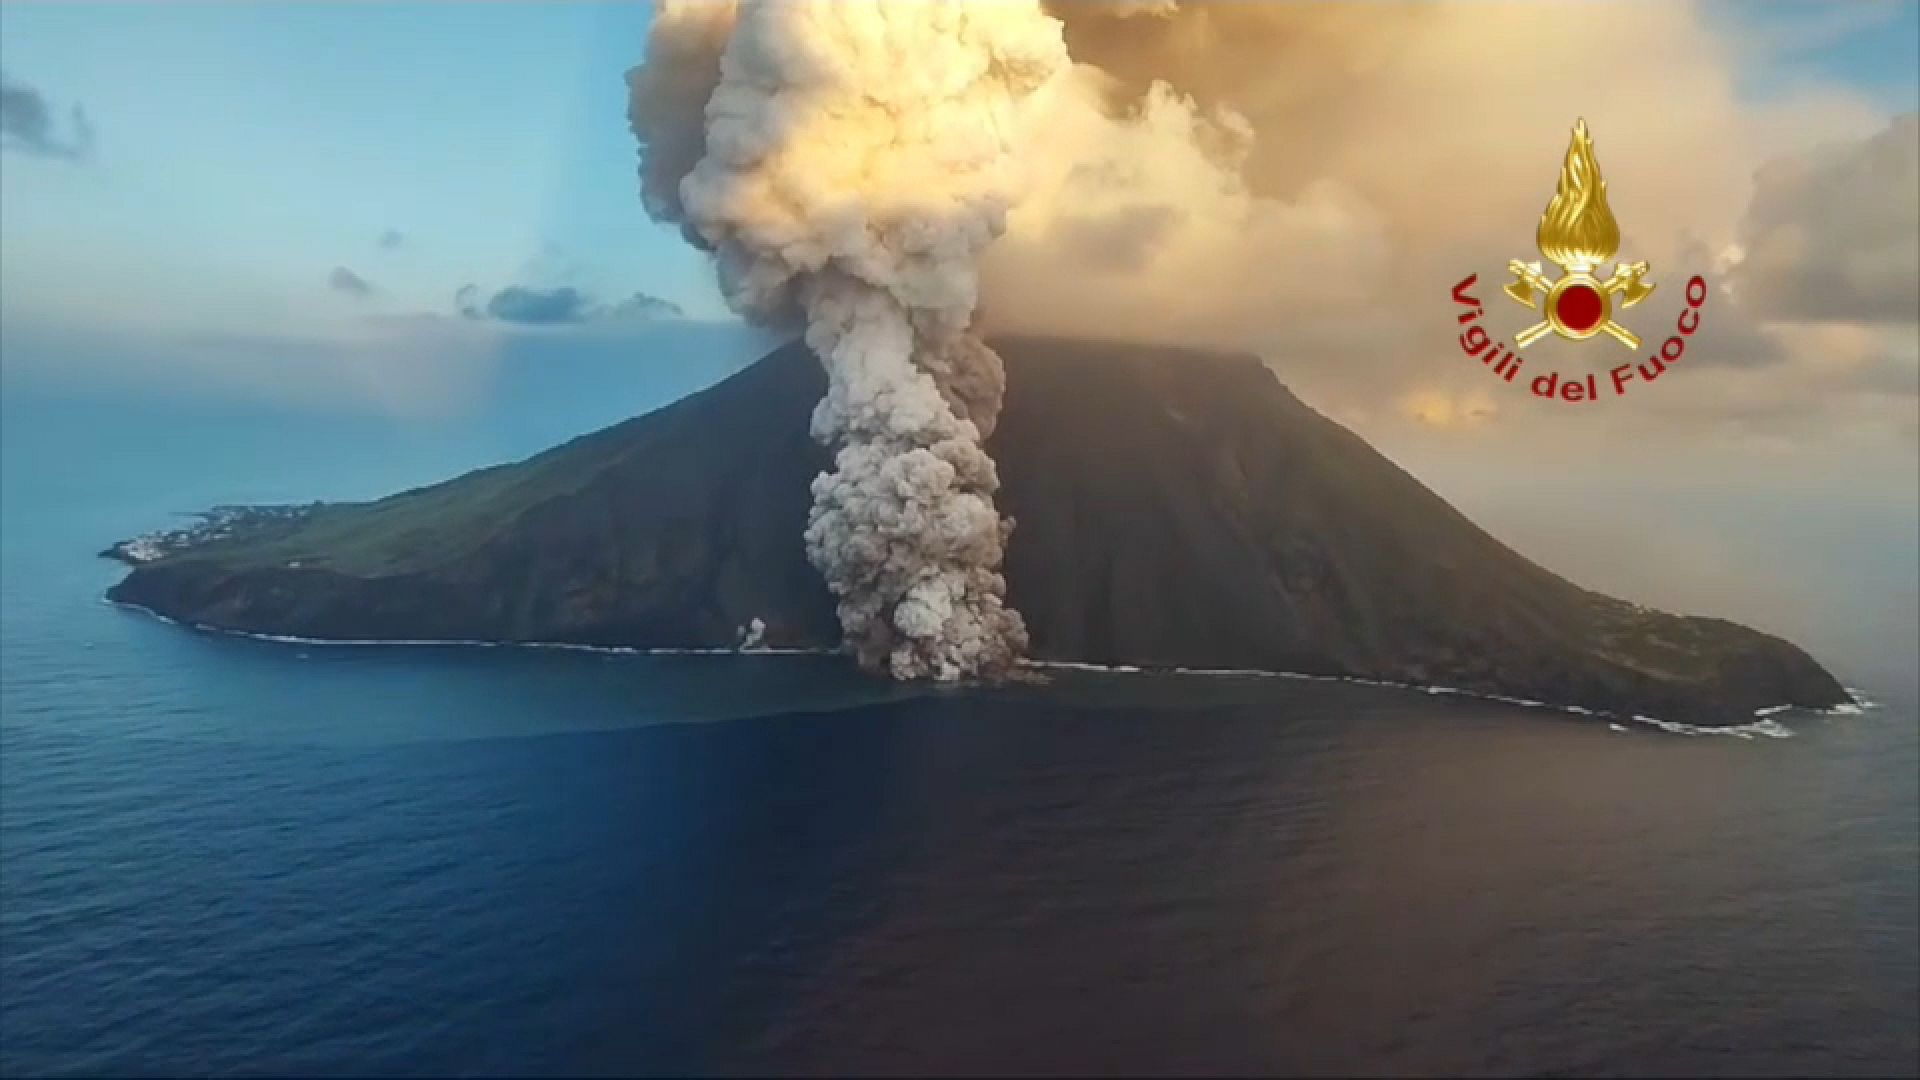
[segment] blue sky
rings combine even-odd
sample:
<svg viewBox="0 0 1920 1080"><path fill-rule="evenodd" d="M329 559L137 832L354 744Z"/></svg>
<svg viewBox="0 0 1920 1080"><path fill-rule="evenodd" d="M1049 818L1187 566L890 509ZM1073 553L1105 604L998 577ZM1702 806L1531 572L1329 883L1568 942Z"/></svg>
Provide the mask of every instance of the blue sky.
<svg viewBox="0 0 1920 1080"><path fill-rule="evenodd" d="M1915 60L1920 48L1920 3L1913 0L1711 0L1704 6L1710 21L1747 47L1745 91L1756 98L1766 98L1805 83L1820 82L1844 84L1873 99L1889 112L1911 111L1919 104L1915 100Z"/></svg>
<svg viewBox="0 0 1920 1080"><path fill-rule="evenodd" d="M636 195L634 143L625 125L623 73L641 56L649 8L632 0L610 4L300 3L9 3L0 8L0 64L10 81L37 89L61 123L70 104L81 104L98 136L89 161L8 152L0 258L5 314L43 322L204 331L326 328L377 312L452 312L454 290L474 282L485 295L508 285L571 286L608 302L645 290L703 316L722 312L705 260L645 218ZM1801 80L1839 80L1897 110L1913 107L1913 42L1920 37L1920 4L1712 3L1708 13L1756 55L1749 93L1761 98ZM361 298L326 285L335 267L347 267L374 288ZM404 238L388 249L378 239L390 229Z"/></svg>
<svg viewBox="0 0 1920 1080"><path fill-rule="evenodd" d="M0 12L0 63L10 81L36 88L63 122L70 103L82 104L97 135L91 160L81 163L15 152L7 154L3 255L7 308L45 318L118 318L141 324L239 330L266 320L302 327L369 309L452 311L454 289L473 281L489 292L513 283L569 285L613 301L640 289L674 300L695 313L718 313L710 272L672 233L647 221L635 193L635 145L625 126L623 72L640 57L646 29L645 4L7 4ZM345 265L379 290L365 301L326 288L332 268ZM397 247L378 243L388 229L402 234Z"/></svg>

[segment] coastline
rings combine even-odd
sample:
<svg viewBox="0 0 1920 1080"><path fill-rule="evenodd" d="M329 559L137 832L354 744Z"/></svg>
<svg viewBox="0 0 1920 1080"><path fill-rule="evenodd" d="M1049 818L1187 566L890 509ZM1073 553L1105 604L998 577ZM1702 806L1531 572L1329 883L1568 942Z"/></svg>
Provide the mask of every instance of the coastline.
<svg viewBox="0 0 1920 1080"><path fill-rule="evenodd" d="M1024 659L1019 666L1030 671L1062 670L1111 675L1270 679L1341 683L1441 696L1452 696L1609 721L1616 731L1621 720L1684 736L1726 736L1749 740L1756 738L1792 738L1795 733L1775 717L1794 714L1823 717L1859 716L1880 707L1855 687L1843 687L1850 700L1824 709L1783 704L1756 709L1750 722L1725 725L1697 725L1639 714L1629 715L1577 705L1561 704L1455 688L1349 676L1244 668L1149 667L1136 665L1104 665L1074 661ZM606 646L564 642L494 641L471 639L330 639L258 633L184 621L139 604L101 596L102 603L193 632L286 645L344 648L477 648L580 652L606 655L657 656L834 656L839 650L759 646L713 647L662 647Z"/></svg>

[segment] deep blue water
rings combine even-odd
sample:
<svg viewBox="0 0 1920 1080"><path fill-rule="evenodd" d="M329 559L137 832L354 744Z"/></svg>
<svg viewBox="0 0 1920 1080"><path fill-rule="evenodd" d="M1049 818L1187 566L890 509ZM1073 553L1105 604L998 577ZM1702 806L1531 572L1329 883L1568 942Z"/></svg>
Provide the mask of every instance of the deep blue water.
<svg viewBox="0 0 1920 1080"><path fill-rule="evenodd" d="M1882 1074L1920 1071L1920 750L1909 653L1827 658L1885 706L1859 718L1787 717L1792 739L1685 737L1484 702L1330 683L1062 674L1050 688L920 696L862 681L828 659L644 657L522 650L321 648L198 635L99 602L118 570L91 552L207 503L366 496L520 454L684 389L671 378L527 422L484 417L424 422L15 390L0 423L0 1073L318 1074L1046 1071Z"/></svg>

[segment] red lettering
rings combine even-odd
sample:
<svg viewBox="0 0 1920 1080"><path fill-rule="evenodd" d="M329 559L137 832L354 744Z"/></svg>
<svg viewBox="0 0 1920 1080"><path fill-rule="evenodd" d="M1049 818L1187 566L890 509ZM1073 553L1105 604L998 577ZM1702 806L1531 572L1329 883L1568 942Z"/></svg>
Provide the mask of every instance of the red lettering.
<svg viewBox="0 0 1920 1080"><path fill-rule="evenodd" d="M1685 286L1687 306L1678 313L1675 334L1664 340L1656 353L1642 362L1619 364L1608 371L1614 397L1626 396L1630 384L1637 379L1652 383L1685 357L1686 339L1699 331L1702 321L1701 312L1710 291L1704 276L1694 275ZM1465 328L1458 341L1464 353L1488 367L1495 377L1514 383L1524 362L1511 345L1495 340L1480 321L1486 313L1472 290L1477 284L1478 274L1471 274L1451 289L1452 298L1465 309L1456 315L1457 322ZM1571 403L1597 402L1601 397L1597 373L1563 379L1557 371L1533 376L1527 384L1532 396Z"/></svg>
<svg viewBox="0 0 1920 1080"><path fill-rule="evenodd" d="M1452 295L1456 302L1476 307L1482 306L1477 299L1467 294L1466 290L1470 289L1477 281L1477 272L1462 281L1453 288Z"/></svg>

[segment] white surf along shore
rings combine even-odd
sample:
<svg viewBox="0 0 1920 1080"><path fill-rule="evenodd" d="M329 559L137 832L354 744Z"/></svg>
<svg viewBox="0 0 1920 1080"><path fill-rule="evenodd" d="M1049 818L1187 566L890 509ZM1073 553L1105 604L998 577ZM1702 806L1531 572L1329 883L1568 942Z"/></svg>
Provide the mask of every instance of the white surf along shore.
<svg viewBox="0 0 1920 1080"><path fill-rule="evenodd" d="M1151 667L1063 661L1025 660L1021 666L1036 671L1057 670L1119 675L1148 675L1211 678L1251 678L1344 683L1438 695L1449 695L1588 717L1630 721L1673 734L1691 736L1724 736L1750 740L1757 738L1791 738L1795 733L1775 718L1793 711L1815 716L1858 716L1878 706L1853 687L1845 687L1851 701L1826 709L1800 709L1787 703L1756 709L1752 723L1724 726L1701 726L1636 714L1628 716L1576 705L1565 705L1436 685L1424 685L1354 676L1327 675L1243 668ZM288 645L352 648L397 647L458 647L523 649L645 656L835 656L839 650L774 647L758 644L764 628L758 619L739 629L741 644L730 647L656 647L604 646L557 642L509 642L457 639L324 639L256 633L182 621L140 605L102 598L104 603L193 631ZM1614 722L1610 727L1621 732L1629 730Z"/></svg>

